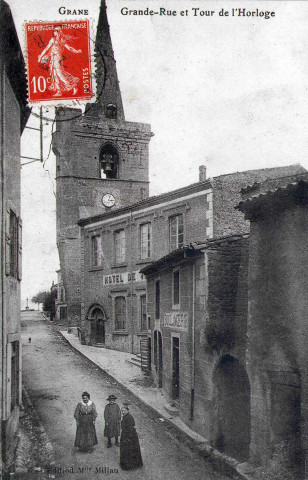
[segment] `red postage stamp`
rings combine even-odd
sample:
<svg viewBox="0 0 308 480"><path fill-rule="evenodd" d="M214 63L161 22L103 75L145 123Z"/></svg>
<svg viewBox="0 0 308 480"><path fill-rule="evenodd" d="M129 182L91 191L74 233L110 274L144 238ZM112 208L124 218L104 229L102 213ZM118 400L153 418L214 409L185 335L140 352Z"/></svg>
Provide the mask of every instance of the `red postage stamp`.
<svg viewBox="0 0 308 480"><path fill-rule="evenodd" d="M90 43L89 20L80 21L25 23L25 29L28 76L28 95L29 103L36 103L47 102L55 104L59 101L74 100L89 101L93 96L93 83L91 63L91 48Z"/></svg>

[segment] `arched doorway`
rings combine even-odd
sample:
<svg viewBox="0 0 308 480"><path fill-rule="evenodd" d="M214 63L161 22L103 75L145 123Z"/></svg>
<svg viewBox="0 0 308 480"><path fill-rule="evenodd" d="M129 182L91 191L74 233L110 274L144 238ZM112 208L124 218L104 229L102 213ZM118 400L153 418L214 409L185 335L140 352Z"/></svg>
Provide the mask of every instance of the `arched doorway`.
<svg viewBox="0 0 308 480"><path fill-rule="evenodd" d="M238 360L229 355L224 355L220 360L214 372L213 378L214 388L214 417L213 434L214 446L219 450L239 460L243 461L249 459L250 431L250 385L248 376L245 369Z"/></svg>
<svg viewBox="0 0 308 480"><path fill-rule="evenodd" d="M93 345L101 344L105 344L105 338L106 332L105 328L106 318L105 312L103 311L102 307L98 306L93 306L90 310L88 317L91 323L90 338L90 344Z"/></svg>

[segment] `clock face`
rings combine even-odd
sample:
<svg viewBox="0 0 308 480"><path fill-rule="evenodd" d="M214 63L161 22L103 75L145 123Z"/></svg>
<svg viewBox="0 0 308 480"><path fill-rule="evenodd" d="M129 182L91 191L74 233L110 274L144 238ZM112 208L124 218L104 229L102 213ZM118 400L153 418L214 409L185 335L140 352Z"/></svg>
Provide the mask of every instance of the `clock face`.
<svg viewBox="0 0 308 480"><path fill-rule="evenodd" d="M103 196L102 201L103 205L107 207L111 207L115 205L115 198L112 194L108 193Z"/></svg>

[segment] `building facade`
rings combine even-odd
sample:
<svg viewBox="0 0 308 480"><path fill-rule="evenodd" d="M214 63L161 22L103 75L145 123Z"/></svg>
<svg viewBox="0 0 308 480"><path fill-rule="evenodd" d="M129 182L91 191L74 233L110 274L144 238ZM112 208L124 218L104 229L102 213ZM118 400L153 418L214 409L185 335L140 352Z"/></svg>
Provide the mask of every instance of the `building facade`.
<svg viewBox="0 0 308 480"><path fill-rule="evenodd" d="M88 259L81 256L83 249L79 221L105 213L108 217L109 212L146 200L149 195L149 142L152 135L150 125L126 121L119 86L116 67L107 18L105 0L102 0L96 40L97 102L88 105L84 113L79 109L58 108L56 119L56 130L53 136L52 146L57 158L57 240L63 284L66 292L67 312L67 323L71 326L79 326L87 314L88 302L86 296L84 301L81 273ZM213 197L208 204L215 203L216 217L212 226L209 208L207 213L194 211L205 223L201 226L198 221L190 222L194 225L190 237L194 239L220 236L244 231L249 227L249 223L244 221L241 214L233 211L240 188L247 183L264 179L261 174L243 172L231 177L227 175L213 179ZM117 267L112 272L129 273L132 265L120 270L119 263L125 263L117 260ZM128 339L118 338L112 345L123 343L127 349ZM167 253L164 247L155 259ZM120 235L119 244L124 242L123 232ZM126 225L126 238L128 235L128 221ZM127 307L132 314L134 307ZM227 222L232 217L232 226ZM189 213L184 214L189 218ZM98 336L104 335L103 331Z"/></svg>
<svg viewBox="0 0 308 480"><path fill-rule="evenodd" d="M249 302L247 367L251 385L251 458L264 464L275 454L286 465L294 469L293 478L306 478L304 470L308 460L308 402L307 303L307 291L308 251L307 247L308 203L308 178L306 174L265 182L243 191L243 199L239 206L251 223L249 258L248 298Z"/></svg>
<svg viewBox="0 0 308 480"><path fill-rule="evenodd" d="M104 344L109 347L138 354L142 348L148 351L148 333L151 328L149 319L146 312L146 281L144 275L140 274L140 269L161 256L184 245L185 241L191 242L198 234L197 218L203 218L200 237L211 235L212 229L210 222L211 189L210 182L206 180L181 189L144 200L127 207L120 208L92 217L80 220L82 240L82 318L81 325L82 341L88 344Z"/></svg>
<svg viewBox="0 0 308 480"><path fill-rule="evenodd" d="M208 439L216 448L229 455L242 460L248 459L250 432L249 387L248 377L245 370L247 306L247 234L209 240L202 244L195 244L169 254L142 270L147 278L148 313L153 320L151 332L152 344L152 372L157 385L161 388L172 406L189 427Z"/></svg>
<svg viewBox="0 0 308 480"><path fill-rule="evenodd" d="M239 229L244 233L249 230L249 222L233 207L240 198L240 188L259 179L280 175L289 171L303 171L299 165L290 167L242 172L209 179L205 179L205 169L201 166L199 182L171 192L147 199L129 206L115 209L80 220L81 234L81 300L82 304L81 319L81 332L82 342L89 344L100 344L113 348L134 353L147 352L148 360L144 359L145 364L149 362L152 355L149 331L152 332L154 317L146 312L146 280L139 270L187 244L201 242L214 237L214 231L218 235L235 234Z"/></svg>
<svg viewBox="0 0 308 480"><path fill-rule="evenodd" d="M5 478L14 467L15 454L18 438L19 406L21 402L21 352L20 317L21 245L21 234L22 226L20 210L20 137L29 115L29 110L26 106L27 94L25 72L25 66L11 13L8 4L0 0L0 95L1 99L0 114L1 138L0 152L1 162L1 196L0 200L1 216L1 227L0 248L1 252L0 285L1 292L0 299L0 319L1 323L0 336L1 362L0 403L1 430L0 435L1 444L0 450L2 478Z"/></svg>
<svg viewBox="0 0 308 480"><path fill-rule="evenodd" d="M152 134L149 125L145 124L129 122L125 120L121 96L107 18L105 0L102 0L96 38L96 46L97 100L95 104L89 104L84 114L79 109L59 108L56 117L56 131L53 136L52 146L57 158L57 195L57 239L62 277L66 293L67 309L67 320L70 325L80 325L81 310L80 229L77 223L81 218L114 208L130 204L147 198L149 193L148 146Z"/></svg>
<svg viewBox="0 0 308 480"><path fill-rule="evenodd" d="M164 393L186 424L209 440L217 449L241 461L249 459L252 422L250 372L247 366L248 276L248 238L249 226L243 215L240 219L230 208L230 203L240 197L240 191L224 195L220 193L217 197L225 199L225 209L222 202L218 202L218 212L214 200L211 213L213 231L222 233L227 230L233 234L226 237L207 238L170 253L140 270L147 277L147 313L151 320L151 350L152 354L151 369L157 385L163 389ZM237 174L213 179L211 195L215 199L215 185L223 185L228 190L227 179L231 189L239 186ZM279 178L286 169L267 172ZM247 172L247 184L254 184L257 177L251 182L251 172ZM260 171L260 177L266 178L266 171Z"/></svg>

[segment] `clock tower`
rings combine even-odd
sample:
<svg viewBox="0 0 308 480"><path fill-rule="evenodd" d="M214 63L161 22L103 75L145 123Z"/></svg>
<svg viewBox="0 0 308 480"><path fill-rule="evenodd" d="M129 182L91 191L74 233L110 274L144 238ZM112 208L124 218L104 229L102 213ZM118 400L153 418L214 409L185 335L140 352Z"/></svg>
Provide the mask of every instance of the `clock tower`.
<svg viewBox="0 0 308 480"><path fill-rule="evenodd" d="M68 324L79 325L81 306L80 284L82 257L81 253L82 247L78 221L87 217L92 217L105 211L132 204L149 197L149 155L148 148L151 135L150 125L125 121L124 112L107 17L105 0L102 0L100 10L95 47L96 67L96 102L87 105L84 113L79 109L62 107L57 109L56 118L56 130L53 136L52 146L56 156L56 179L57 187L56 200L57 222L57 243L59 252L61 272L64 284L68 309Z"/></svg>

